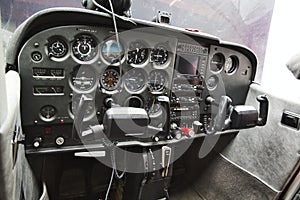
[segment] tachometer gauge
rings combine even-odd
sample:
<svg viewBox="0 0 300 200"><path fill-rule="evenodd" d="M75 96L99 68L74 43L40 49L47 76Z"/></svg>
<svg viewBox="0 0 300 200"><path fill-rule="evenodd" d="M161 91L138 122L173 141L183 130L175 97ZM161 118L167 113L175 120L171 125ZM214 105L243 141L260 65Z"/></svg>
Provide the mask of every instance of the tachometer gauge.
<svg viewBox="0 0 300 200"><path fill-rule="evenodd" d="M127 63L129 64L140 65L146 62L146 61L148 57L149 51L145 44L141 41L136 41L131 43L130 42L128 54L128 58Z"/></svg>
<svg viewBox="0 0 300 200"><path fill-rule="evenodd" d="M68 46L66 42L63 39L59 38L50 38L47 46L48 50L48 55L51 59L51 57L57 58L61 58L65 56L67 54L68 50Z"/></svg>
<svg viewBox="0 0 300 200"><path fill-rule="evenodd" d="M78 60L83 61L89 61L93 59L96 55L98 51L97 50L97 43L95 39L92 36L88 35L79 35L75 40L73 43L72 48L73 54Z"/></svg>
<svg viewBox="0 0 300 200"><path fill-rule="evenodd" d="M167 61L169 56L169 52L167 51L166 47L162 46L164 45L160 45L158 46L154 49L152 50L151 55L151 61L155 63L157 65L164 65Z"/></svg>
<svg viewBox="0 0 300 200"><path fill-rule="evenodd" d="M106 90L110 91L114 90L119 86L120 82L120 75L118 71L114 69L110 68L109 68L105 70L100 79L100 82L103 88Z"/></svg>
<svg viewBox="0 0 300 200"><path fill-rule="evenodd" d="M89 91L94 88L95 85L96 87L96 75L93 69L92 70L90 66L78 66L77 68L76 66L71 74L70 83L71 81L71 87L74 89L79 91L80 92L84 92Z"/></svg>
<svg viewBox="0 0 300 200"><path fill-rule="evenodd" d="M151 72L149 76L149 86L151 91L158 92L163 90L165 86L167 78L167 75L165 71L159 70L155 70Z"/></svg>
<svg viewBox="0 0 300 200"><path fill-rule="evenodd" d="M108 39L110 40L105 41L102 46L101 49L101 55L105 61L109 63L110 64L117 64L120 62L122 62L122 60L124 57L124 48L121 43L118 43L117 40L113 39Z"/></svg>
<svg viewBox="0 0 300 200"><path fill-rule="evenodd" d="M140 91L144 88L146 80L145 72L141 69L133 68L135 69L133 69L129 71L125 74L125 85L126 89L130 92L135 92Z"/></svg>

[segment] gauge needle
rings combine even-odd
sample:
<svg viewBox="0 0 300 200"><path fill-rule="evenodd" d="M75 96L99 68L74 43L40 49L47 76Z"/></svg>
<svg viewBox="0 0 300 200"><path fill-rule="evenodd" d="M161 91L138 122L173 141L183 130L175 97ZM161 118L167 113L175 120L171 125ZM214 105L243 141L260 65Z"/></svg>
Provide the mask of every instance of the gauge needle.
<svg viewBox="0 0 300 200"><path fill-rule="evenodd" d="M155 100L153 98L151 109L151 111L153 111L155 103Z"/></svg>
<svg viewBox="0 0 300 200"><path fill-rule="evenodd" d="M50 88L52 89L54 93L57 93L55 88L53 87Z"/></svg>
<svg viewBox="0 0 300 200"><path fill-rule="evenodd" d="M155 76L154 83L156 86L157 80L157 74Z"/></svg>

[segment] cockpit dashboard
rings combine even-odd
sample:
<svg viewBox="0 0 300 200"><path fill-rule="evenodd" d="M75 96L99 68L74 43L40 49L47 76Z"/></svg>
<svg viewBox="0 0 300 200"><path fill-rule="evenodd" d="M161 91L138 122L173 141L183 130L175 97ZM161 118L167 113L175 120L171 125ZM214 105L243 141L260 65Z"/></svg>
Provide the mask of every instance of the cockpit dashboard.
<svg viewBox="0 0 300 200"><path fill-rule="evenodd" d="M158 142L167 142L196 137L202 134L201 130L196 133L191 131L195 129L194 122L209 123L213 117L212 111L213 107L206 99L212 96L217 102L221 95L225 94L231 98L233 105L244 105L250 84L254 79L257 62L256 58L252 51L240 45L223 42L218 38L202 33L160 24L133 19L127 20L117 20L117 33L112 24L112 20L109 15L87 10L56 8L41 12L23 24L16 33L18 39L10 43L15 47L10 49L8 60L10 67L15 67L20 73L22 84L22 103L21 107L23 130L26 136L26 145L27 153L44 153L66 151L80 148L84 145L90 145L101 144L101 138L95 136L85 139L78 135L78 131L74 131L74 123L83 95L91 99L85 106L83 113L83 127L87 127L97 124L103 124L105 113L112 107L140 108L146 111L151 126L161 129L167 126L182 131L160 141L153 140L153 135L115 134L113 138L108 138L123 145L154 145ZM165 108L159 100L161 96L169 98L169 109Z"/></svg>

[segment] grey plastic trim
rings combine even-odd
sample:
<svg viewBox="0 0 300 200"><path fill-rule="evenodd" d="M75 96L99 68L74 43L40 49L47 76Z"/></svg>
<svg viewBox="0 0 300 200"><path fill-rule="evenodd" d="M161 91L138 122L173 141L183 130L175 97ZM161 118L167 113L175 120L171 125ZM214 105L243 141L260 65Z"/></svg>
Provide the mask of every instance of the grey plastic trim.
<svg viewBox="0 0 300 200"><path fill-rule="evenodd" d="M1 95L0 102L0 127L2 123L3 124L7 114L7 102L6 89L5 76L4 52L3 50L4 47L2 42L4 38L1 37L4 35L0 34L0 97ZM1 26L1 12L0 14L0 28Z"/></svg>

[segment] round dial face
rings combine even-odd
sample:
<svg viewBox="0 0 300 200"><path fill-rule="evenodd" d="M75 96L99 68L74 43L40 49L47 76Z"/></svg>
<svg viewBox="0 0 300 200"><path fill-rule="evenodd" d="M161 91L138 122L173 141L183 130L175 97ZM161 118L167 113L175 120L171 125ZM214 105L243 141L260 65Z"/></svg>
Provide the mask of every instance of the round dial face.
<svg viewBox="0 0 300 200"><path fill-rule="evenodd" d="M209 77L206 83L209 90L214 90L217 86L219 82L219 80L217 76L213 75Z"/></svg>
<svg viewBox="0 0 300 200"><path fill-rule="evenodd" d="M64 40L57 38L53 38L49 40L48 47L48 53L49 57L60 58L64 57L67 54L68 50L68 46Z"/></svg>
<svg viewBox="0 0 300 200"><path fill-rule="evenodd" d="M110 39L105 42L104 43L101 49L101 52L102 56L106 62L107 61L110 64L115 64L119 62L123 59L124 55L124 47L114 39Z"/></svg>
<svg viewBox="0 0 300 200"><path fill-rule="evenodd" d="M237 57L235 56L231 56L229 57L228 57L224 65L224 72L228 74L232 74L237 70L239 63L239 61Z"/></svg>
<svg viewBox="0 0 300 200"><path fill-rule="evenodd" d="M100 79L101 84L103 88L109 91L115 90L119 85L120 81L120 75L118 71L114 69L106 69L102 75Z"/></svg>
<svg viewBox="0 0 300 200"><path fill-rule="evenodd" d="M164 71L159 70L155 70L151 72L149 76L149 86L152 91L160 91L164 89L166 83L167 75Z"/></svg>
<svg viewBox="0 0 300 200"><path fill-rule="evenodd" d="M216 72L218 72L222 70L225 63L225 59L224 55L220 53L216 53L216 55L215 53L211 60L210 67L211 71Z"/></svg>
<svg viewBox="0 0 300 200"><path fill-rule="evenodd" d="M57 112L55 107L50 105L49 105L42 107L40 110L40 116L43 121L49 122L54 120L56 115L56 111Z"/></svg>
<svg viewBox="0 0 300 200"><path fill-rule="evenodd" d="M96 75L94 71L88 67L83 66L79 67L81 66L77 67L76 66L71 74L71 83L73 87L74 88L80 91L88 91L92 89L96 84Z"/></svg>
<svg viewBox="0 0 300 200"><path fill-rule="evenodd" d="M130 64L139 65L145 63L148 57L149 50L146 47L141 41L136 41L131 43L130 42L128 54L128 58L127 63Z"/></svg>
<svg viewBox="0 0 300 200"><path fill-rule="evenodd" d="M129 107L132 107L139 108L143 107L143 103L142 99L136 96L133 96L129 98L125 101L125 105Z"/></svg>
<svg viewBox="0 0 300 200"><path fill-rule="evenodd" d="M157 101L155 98L152 98L150 97L147 102L145 106L145 110L147 111L150 116L154 116L159 115L162 111L161 106Z"/></svg>
<svg viewBox="0 0 300 200"><path fill-rule="evenodd" d="M92 36L88 35L81 35L77 37L73 43L72 48L73 54L78 60L83 61L89 61L93 59L96 56L97 52L97 43L95 39Z"/></svg>
<svg viewBox="0 0 300 200"><path fill-rule="evenodd" d="M165 47L163 46L160 46L156 47L156 48L152 50L151 55L151 61L155 63L157 65L162 65L166 63L168 59L169 55L169 54Z"/></svg>
<svg viewBox="0 0 300 200"><path fill-rule="evenodd" d="M146 80L146 78L143 70L141 69L136 69L136 68L129 71L125 74L125 86L128 90L132 92L136 92L144 88Z"/></svg>
<svg viewBox="0 0 300 200"><path fill-rule="evenodd" d="M75 114L76 116L77 111L80 101L80 96L76 97L74 97L72 98L72 102L70 104L70 109L72 116L70 117L74 117ZM84 111L84 119L90 118L95 112L95 106L93 100L92 102L88 102L88 104L85 110Z"/></svg>

